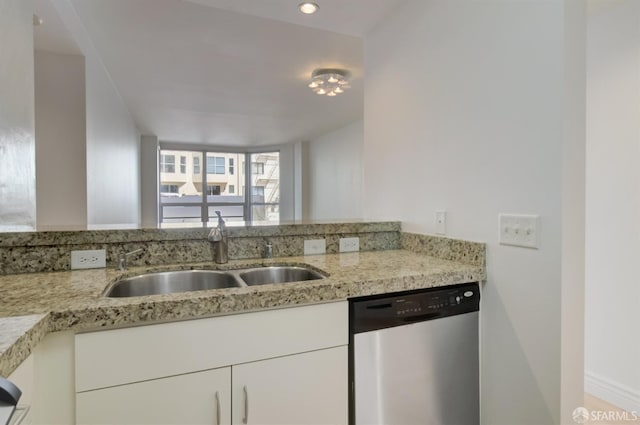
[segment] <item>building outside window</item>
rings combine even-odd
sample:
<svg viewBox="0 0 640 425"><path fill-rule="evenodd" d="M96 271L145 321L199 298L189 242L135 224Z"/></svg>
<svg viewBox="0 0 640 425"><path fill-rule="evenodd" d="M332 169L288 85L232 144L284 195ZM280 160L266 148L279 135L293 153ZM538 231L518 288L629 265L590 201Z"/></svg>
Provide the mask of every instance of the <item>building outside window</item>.
<svg viewBox="0 0 640 425"><path fill-rule="evenodd" d="M173 155L161 155L160 162L160 169L162 173L175 173L175 156Z"/></svg>
<svg viewBox="0 0 640 425"><path fill-rule="evenodd" d="M172 150L161 147L159 168L160 180L159 193L160 227L169 227L186 223L198 224L216 223L215 211L219 209L226 221L278 223L279 219L279 152L259 153L210 151L204 145L201 150ZM252 164L251 174L235 172L237 168L244 170L246 164ZM176 173L176 157L179 158L180 173ZM184 166L188 168L193 167L193 173L182 172ZM203 164L207 167L203 171Z"/></svg>
<svg viewBox="0 0 640 425"><path fill-rule="evenodd" d="M225 174L225 158L216 156L207 156L207 174Z"/></svg>
<svg viewBox="0 0 640 425"><path fill-rule="evenodd" d="M187 166L187 157L185 156L180 156L180 170L181 174L186 174Z"/></svg>
<svg viewBox="0 0 640 425"><path fill-rule="evenodd" d="M261 153L255 153L250 155L250 162L252 165L252 172L250 176L251 195L251 217L254 222L270 222L275 220L275 217L279 217L279 152L263 152Z"/></svg>

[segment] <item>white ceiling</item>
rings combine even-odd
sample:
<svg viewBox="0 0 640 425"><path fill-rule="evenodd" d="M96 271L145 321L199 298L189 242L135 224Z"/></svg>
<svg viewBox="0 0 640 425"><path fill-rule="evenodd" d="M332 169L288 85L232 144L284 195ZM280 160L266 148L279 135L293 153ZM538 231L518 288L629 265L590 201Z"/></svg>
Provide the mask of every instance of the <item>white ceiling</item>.
<svg viewBox="0 0 640 425"><path fill-rule="evenodd" d="M184 0L195 3L226 10L290 23L350 35L362 37L383 18L399 3L404 0L314 0L321 7L314 15L305 15L299 12L297 6L303 0Z"/></svg>
<svg viewBox="0 0 640 425"><path fill-rule="evenodd" d="M63 54L74 54L78 55L82 53L75 41L66 29L55 8L49 0L33 0L34 13L45 22L39 26L34 26L34 45L37 50L43 50Z"/></svg>
<svg viewBox="0 0 640 425"><path fill-rule="evenodd" d="M232 146L268 145L308 140L361 118L363 113L363 81L364 66L362 38L350 34L361 35L401 0L318 0L321 12L309 17L297 11L297 0L71 0L77 14L142 134L153 134L166 141ZM342 95L332 98L316 95L306 86L312 71L321 67L346 68L353 73L352 88ZM370 7L363 13L358 13L366 5Z"/></svg>

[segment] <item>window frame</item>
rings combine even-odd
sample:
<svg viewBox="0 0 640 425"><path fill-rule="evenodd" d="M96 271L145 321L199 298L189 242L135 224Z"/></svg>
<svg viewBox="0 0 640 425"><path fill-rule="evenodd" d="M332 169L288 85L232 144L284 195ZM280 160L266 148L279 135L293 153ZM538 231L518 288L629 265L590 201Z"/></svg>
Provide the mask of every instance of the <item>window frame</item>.
<svg viewBox="0 0 640 425"><path fill-rule="evenodd" d="M277 153L280 159L281 150L277 147L268 148L257 150L239 150L209 146L161 143L158 152L158 211L158 218L159 226L162 227L164 214L162 209L166 206L175 207L187 207L200 206L201 210L200 218L203 227L209 227L210 220L215 225L215 217L210 217L208 213L210 207L221 206L243 206L243 221L250 224L253 220L253 206L279 206L281 202L275 203L253 203L253 192L252 175L253 167L246 167L246 164L251 163L252 155L263 153ZM184 203L178 202L167 204L163 204L159 195L161 178L160 158L164 150L175 151L186 151L191 153L195 165L195 158L199 158L202 189L202 202L198 203ZM207 176L216 174L209 174L207 168L207 153L216 158L216 154L235 154L244 159L243 176L245 180L240 182L243 189L244 202L210 202L207 198L208 187ZM225 175L227 162L225 157L217 157L224 159ZM237 166L234 161L234 171ZM282 165L278 161L278 168ZM200 155L192 155L196 153Z"/></svg>
<svg viewBox="0 0 640 425"><path fill-rule="evenodd" d="M159 165L160 172L162 172L170 174L175 174L175 170L176 162L175 160L176 156L175 154L160 154ZM162 170L166 167L173 167L172 171L164 171ZM172 161L168 161L169 158L172 158Z"/></svg>
<svg viewBox="0 0 640 425"><path fill-rule="evenodd" d="M200 162L201 158L196 156L192 156L193 166L193 175L197 175L201 173L201 169Z"/></svg>
<svg viewBox="0 0 640 425"><path fill-rule="evenodd" d="M187 172L187 157L183 155L181 155L180 158L180 174L186 174Z"/></svg>
<svg viewBox="0 0 640 425"><path fill-rule="evenodd" d="M264 175L265 163L263 162L252 162L251 164L252 174L259 175Z"/></svg>
<svg viewBox="0 0 640 425"><path fill-rule="evenodd" d="M226 158L224 157L212 155L212 157L206 154L218 153L220 152L206 152L205 156L206 170L205 174L216 175L226 175ZM214 172L210 172L209 159L213 160L212 168ZM218 163L221 158L222 164Z"/></svg>

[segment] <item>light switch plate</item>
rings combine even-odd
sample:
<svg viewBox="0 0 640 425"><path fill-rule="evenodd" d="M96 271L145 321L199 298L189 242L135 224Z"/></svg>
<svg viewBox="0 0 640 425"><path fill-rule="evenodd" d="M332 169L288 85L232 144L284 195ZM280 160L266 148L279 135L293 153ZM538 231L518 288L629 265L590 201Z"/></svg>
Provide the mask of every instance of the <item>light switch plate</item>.
<svg viewBox="0 0 640 425"><path fill-rule="evenodd" d="M83 269L102 268L106 267L106 252L103 248L103 250L85 250L71 251L71 269Z"/></svg>
<svg viewBox="0 0 640 425"><path fill-rule="evenodd" d="M436 234L445 235L446 233L446 211L442 210L435 212L435 232Z"/></svg>
<svg viewBox="0 0 640 425"><path fill-rule="evenodd" d="M326 252L326 243L325 239L317 239L313 240L304 240L304 255L308 255L325 254Z"/></svg>
<svg viewBox="0 0 640 425"><path fill-rule="evenodd" d="M501 214L499 214L499 243L503 245L517 246L522 247L539 249L539 237L540 219L538 215Z"/></svg>
<svg viewBox="0 0 640 425"><path fill-rule="evenodd" d="M359 251L359 237L352 237L348 238L340 238L339 243L339 251L342 252L354 252Z"/></svg>

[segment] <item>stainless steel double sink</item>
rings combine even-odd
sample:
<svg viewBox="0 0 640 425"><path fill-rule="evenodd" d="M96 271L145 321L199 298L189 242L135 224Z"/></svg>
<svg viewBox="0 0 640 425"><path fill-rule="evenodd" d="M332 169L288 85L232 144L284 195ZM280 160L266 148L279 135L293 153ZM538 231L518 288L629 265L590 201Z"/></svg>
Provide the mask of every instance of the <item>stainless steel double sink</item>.
<svg viewBox="0 0 640 425"><path fill-rule="evenodd" d="M124 279L113 283L104 291L104 296L115 298L165 294L214 289L234 288L275 283L282 283L308 281L326 278L320 272L304 266L269 266L264 267L222 271L218 270L185 270L150 273Z"/></svg>

